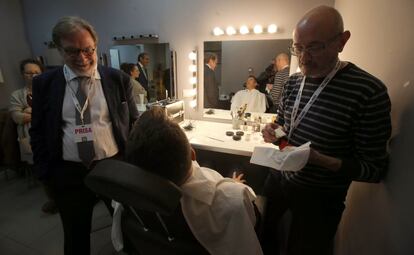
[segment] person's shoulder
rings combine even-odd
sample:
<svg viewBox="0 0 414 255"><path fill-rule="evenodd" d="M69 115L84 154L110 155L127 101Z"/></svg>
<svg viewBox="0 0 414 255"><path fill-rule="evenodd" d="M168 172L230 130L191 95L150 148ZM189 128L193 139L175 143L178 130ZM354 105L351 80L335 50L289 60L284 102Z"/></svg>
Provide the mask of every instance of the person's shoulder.
<svg viewBox="0 0 414 255"><path fill-rule="evenodd" d="M11 94L11 96L16 98L19 97L24 94L25 88L21 88L21 89L14 90Z"/></svg>
<svg viewBox="0 0 414 255"><path fill-rule="evenodd" d="M387 90L386 86L381 80L354 64L349 62L341 76L343 78L340 80L344 80L355 86L356 90L358 88L371 92L369 93L379 93Z"/></svg>
<svg viewBox="0 0 414 255"><path fill-rule="evenodd" d="M111 67L102 66L98 66L98 70L102 76L103 73L104 77L107 77L114 81L119 81L120 77L123 81L129 81L131 80L129 75L128 75L122 71L119 70Z"/></svg>
<svg viewBox="0 0 414 255"><path fill-rule="evenodd" d="M36 86L40 86L37 84L48 84L52 81L58 79L64 79L63 68L62 66L58 66L60 67L55 67L48 70L39 75L38 75L33 78L33 84L36 84Z"/></svg>

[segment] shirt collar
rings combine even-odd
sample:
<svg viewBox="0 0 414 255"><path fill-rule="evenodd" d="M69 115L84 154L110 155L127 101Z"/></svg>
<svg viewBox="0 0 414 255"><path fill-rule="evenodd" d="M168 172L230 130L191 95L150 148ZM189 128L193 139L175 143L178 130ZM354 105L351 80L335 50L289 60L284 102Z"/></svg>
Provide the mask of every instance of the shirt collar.
<svg viewBox="0 0 414 255"><path fill-rule="evenodd" d="M209 67L208 68L214 71L212 67L208 64L205 65Z"/></svg>
<svg viewBox="0 0 414 255"><path fill-rule="evenodd" d="M202 170L196 161L193 161L192 168L192 175L181 187L183 194L206 204L211 205L214 199L216 190L216 186L218 185L217 179L214 175L209 175L208 172Z"/></svg>
<svg viewBox="0 0 414 255"><path fill-rule="evenodd" d="M66 78L67 82L71 81L76 78L80 76L75 73L69 66L65 64L63 68L64 68L65 80ZM101 78L101 77L97 69L97 66L95 66L94 69L94 78L100 80Z"/></svg>

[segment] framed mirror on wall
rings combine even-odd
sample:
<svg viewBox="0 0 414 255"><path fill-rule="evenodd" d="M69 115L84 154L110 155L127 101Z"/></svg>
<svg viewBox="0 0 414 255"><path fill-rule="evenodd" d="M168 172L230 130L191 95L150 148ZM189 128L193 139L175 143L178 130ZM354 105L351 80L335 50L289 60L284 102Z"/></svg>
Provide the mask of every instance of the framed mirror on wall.
<svg viewBox="0 0 414 255"><path fill-rule="evenodd" d="M266 84L273 83L275 72L274 60L277 55L281 53L287 53L290 59L289 47L292 43L292 39L278 39L276 40L254 40L232 41L210 41L204 42L204 103L205 113L210 108L226 110L230 110L232 97L239 91L245 89L247 79L251 74L257 78L257 85L256 89L265 94L266 94ZM210 90L214 88L214 82L218 88L218 100L213 104L209 103L209 99L207 97L213 95ZM214 54L217 58L214 68L207 64L207 59Z"/></svg>
<svg viewBox="0 0 414 255"><path fill-rule="evenodd" d="M132 43L130 44L115 45L110 48L109 54L111 67L119 69L123 63L132 63L138 66L138 56L143 53L147 53L145 55L141 55L144 61L141 61L142 65L138 69L140 73L140 77L136 79L147 89L147 96L148 102L153 102L176 97L176 93L174 65L174 52L169 47L169 43Z"/></svg>

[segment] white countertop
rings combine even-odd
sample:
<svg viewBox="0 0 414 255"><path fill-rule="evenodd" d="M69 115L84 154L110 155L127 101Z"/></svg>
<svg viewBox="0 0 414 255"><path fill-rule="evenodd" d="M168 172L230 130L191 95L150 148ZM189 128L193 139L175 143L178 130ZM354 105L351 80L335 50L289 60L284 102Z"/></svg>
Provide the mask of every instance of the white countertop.
<svg viewBox="0 0 414 255"><path fill-rule="evenodd" d="M190 143L194 148L237 155L251 156L255 146L262 146L275 148L279 147L269 143L265 143L260 132L252 132L250 126L248 131L242 131L245 133L242 137L240 141L233 140L232 136L227 136L225 131L232 131L235 133L241 130L233 130L231 124L225 123L221 123L209 121L193 120L192 123L194 127L191 131L184 130ZM246 133L250 133L250 140L246 142ZM190 122L186 119L181 125L183 127Z"/></svg>
<svg viewBox="0 0 414 255"><path fill-rule="evenodd" d="M203 118L208 119L212 119L213 121L217 119L220 120L226 120L231 121L232 117L231 116L231 111L229 110L218 109L214 109L213 108L214 112L213 114L207 114L205 113L209 110L205 109L203 111ZM256 116L260 116L265 124L271 122L272 117L276 117L277 114L271 113L262 113L252 112L251 114L251 118L253 121Z"/></svg>

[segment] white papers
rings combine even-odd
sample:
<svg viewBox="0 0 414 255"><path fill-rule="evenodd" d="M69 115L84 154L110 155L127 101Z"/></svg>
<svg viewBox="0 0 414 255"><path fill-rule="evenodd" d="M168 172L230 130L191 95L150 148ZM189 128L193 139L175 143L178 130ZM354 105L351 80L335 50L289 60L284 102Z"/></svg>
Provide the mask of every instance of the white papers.
<svg viewBox="0 0 414 255"><path fill-rule="evenodd" d="M255 147L251 158L249 163L270 167L277 170L284 171L298 171L302 169L306 164L308 160L310 151L310 141L298 147L288 147L281 151L273 148L265 147Z"/></svg>

